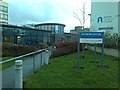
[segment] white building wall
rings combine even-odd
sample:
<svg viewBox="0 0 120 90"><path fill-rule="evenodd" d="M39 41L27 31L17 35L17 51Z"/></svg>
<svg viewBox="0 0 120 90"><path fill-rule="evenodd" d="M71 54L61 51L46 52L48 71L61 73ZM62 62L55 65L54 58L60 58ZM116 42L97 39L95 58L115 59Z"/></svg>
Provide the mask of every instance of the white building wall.
<svg viewBox="0 0 120 90"><path fill-rule="evenodd" d="M120 37L120 2L119 0L118 9L118 33Z"/></svg>
<svg viewBox="0 0 120 90"><path fill-rule="evenodd" d="M120 17L119 13L120 11L118 10L118 6L119 6L118 3L119 2L92 2L91 5L91 23L90 30L93 31L104 32L102 31L106 32L107 31L111 33L112 34L114 33L118 33L118 29L119 25L118 24L119 20L118 18Z"/></svg>

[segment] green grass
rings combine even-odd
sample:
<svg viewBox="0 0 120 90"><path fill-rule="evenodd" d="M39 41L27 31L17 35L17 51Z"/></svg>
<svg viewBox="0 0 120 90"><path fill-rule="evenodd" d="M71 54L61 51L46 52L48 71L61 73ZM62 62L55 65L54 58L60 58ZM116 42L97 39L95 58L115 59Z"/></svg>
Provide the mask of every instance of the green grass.
<svg viewBox="0 0 120 90"><path fill-rule="evenodd" d="M1 65L0 64L0 69L4 70L5 69L15 64L15 60L8 62ZM2 60L0 60L1 61L4 61L15 57L3 57ZM20 60L27 60L24 58L20 58Z"/></svg>
<svg viewBox="0 0 120 90"><path fill-rule="evenodd" d="M97 61L99 61L99 63L91 63L89 62L93 60L93 52L89 51L85 51L85 59L81 58L80 65L85 68L78 70L73 69L73 65L74 67L76 64L77 58L77 54L73 54L67 55L61 57L50 59L50 61L48 61L52 64L46 65L38 69L37 68L37 72L28 76L24 81L25 81L25 88L117 88L118 86L118 62L117 58L105 55L104 59L105 61L105 65L107 65L111 68L107 69L101 69L96 67L100 64L101 56L101 54L97 54Z"/></svg>

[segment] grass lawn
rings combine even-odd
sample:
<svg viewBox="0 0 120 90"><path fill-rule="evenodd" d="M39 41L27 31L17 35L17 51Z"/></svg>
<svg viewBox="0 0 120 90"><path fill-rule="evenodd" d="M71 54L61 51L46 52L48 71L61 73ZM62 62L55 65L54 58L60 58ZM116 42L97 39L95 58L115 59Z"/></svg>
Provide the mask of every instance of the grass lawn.
<svg viewBox="0 0 120 90"><path fill-rule="evenodd" d="M67 55L60 57L50 59L49 62L52 64L46 65L38 69L37 68L37 72L28 76L24 81L25 81L25 88L117 88L118 86L118 58L113 57L104 55L106 56L104 57L105 63L105 65L109 66L111 68L105 69L96 68L99 64L100 66L101 54L97 53L97 61L99 61L99 63L91 63L89 62L93 60L93 52L91 51L85 51L85 58L81 58L80 65L85 68L78 70L73 69L73 65L74 67L76 64L77 59L77 55L76 53L74 54Z"/></svg>
<svg viewBox="0 0 120 90"><path fill-rule="evenodd" d="M5 69L15 64L15 60L12 61L8 62L7 62L3 64L0 65L0 69L4 70ZM4 57L0 59L3 59L1 60L0 61L4 61L15 57ZM27 60L24 58L20 58L20 60Z"/></svg>

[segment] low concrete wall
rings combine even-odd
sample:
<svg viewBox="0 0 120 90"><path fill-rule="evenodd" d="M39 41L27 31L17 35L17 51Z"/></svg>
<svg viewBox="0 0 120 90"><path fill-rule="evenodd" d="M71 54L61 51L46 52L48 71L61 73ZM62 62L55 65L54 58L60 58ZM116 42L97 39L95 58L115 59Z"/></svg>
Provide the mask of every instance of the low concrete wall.
<svg viewBox="0 0 120 90"><path fill-rule="evenodd" d="M105 48L104 49L104 54L116 57L120 58L120 51L116 50L118 49ZM96 52L102 53L100 52L102 52L101 47L96 47ZM95 51L94 50L94 46L87 46L89 50Z"/></svg>

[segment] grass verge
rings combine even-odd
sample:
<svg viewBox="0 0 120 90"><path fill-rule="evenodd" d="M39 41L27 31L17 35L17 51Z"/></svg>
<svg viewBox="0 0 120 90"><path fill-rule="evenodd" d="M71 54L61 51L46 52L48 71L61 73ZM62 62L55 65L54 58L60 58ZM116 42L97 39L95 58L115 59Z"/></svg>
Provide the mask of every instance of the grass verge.
<svg viewBox="0 0 120 90"><path fill-rule="evenodd" d="M76 66L77 60L77 55L76 53L74 54L67 55L51 59L49 60L50 64L48 65L46 65L38 69L37 68L37 73L32 74L28 76L28 77L24 79L25 83L25 88L118 88L118 60L117 58L105 55L104 60L104 64L110 67L111 68L105 69L101 69L96 67L99 65L100 65L101 58L101 54L97 53L97 61L99 61L99 63L90 63L90 61L93 61L93 55L94 55L92 51L85 51L85 58L81 58L80 62L80 66L84 67L83 69L77 70L73 69L73 66Z"/></svg>
<svg viewBox="0 0 120 90"><path fill-rule="evenodd" d="M0 69L4 70L5 69L15 64L15 60L8 62L0 65ZM3 57L2 60L0 60L1 61L4 61L15 57ZM20 60L24 60L23 61L27 59L23 58L20 58Z"/></svg>

